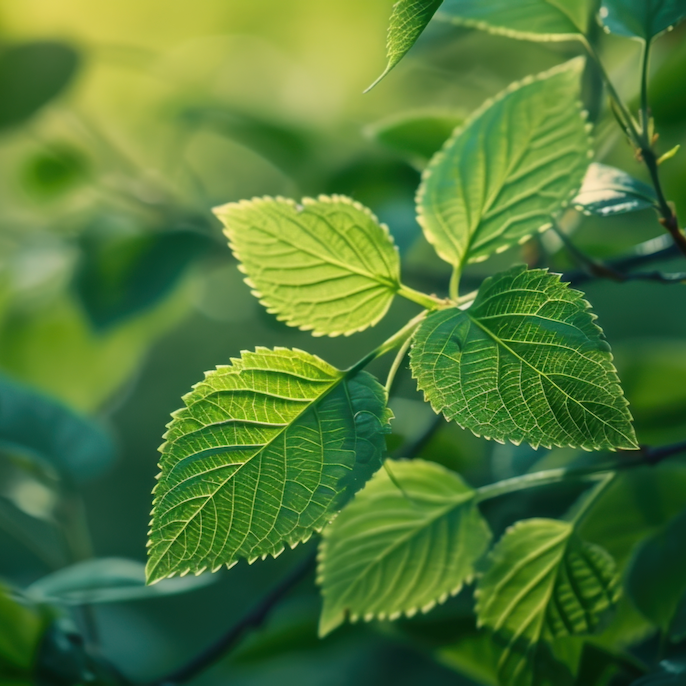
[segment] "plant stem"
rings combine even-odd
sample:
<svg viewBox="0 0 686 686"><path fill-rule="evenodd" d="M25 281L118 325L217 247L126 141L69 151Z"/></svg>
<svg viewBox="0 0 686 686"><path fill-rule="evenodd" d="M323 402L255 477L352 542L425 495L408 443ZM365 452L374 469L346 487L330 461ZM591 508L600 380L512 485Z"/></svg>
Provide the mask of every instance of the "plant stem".
<svg viewBox="0 0 686 686"><path fill-rule="evenodd" d="M404 344L407 340L411 338L416 329L426 316L427 311L423 311L396 333L346 371L347 374L351 375L356 373L361 370L377 358Z"/></svg>
<svg viewBox="0 0 686 686"><path fill-rule="evenodd" d="M458 302L459 298L459 287L461 271L456 265L453 269L451 276L449 287L449 293L450 299L454 302Z"/></svg>
<svg viewBox="0 0 686 686"><path fill-rule="evenodd" d="M181 668L151 683L150 686L173 686L187 682L202 672L213 664L233 647L249 629L259 628L266 620L272 611L286 595L315 569L316 563L316 550L292 570L265 595L263 599L249 611L219 639Z"/></svg>
<svg viewBox="0 0 686 686"><path fill-rule="evenodd" d="M403 284L401 284L397 294L411 301L416 303L429 310L433 310L446 305L445 301L433 295L426 294L411 288Z"/></svg>
<svg viewBox="0 0 686 686"><path fill-rule="evenodd" d="M642 57L641 76L641 130L643 143L643 147L652 147L649 123L650 119L650 115L648 103L648 79L650 58L651 46L651 40L647 39L644 44Z"/></svg>
<svg viewBox="0 0 686 686"><path fill-rule="evenodd" d="M617 472L608 472L601 477L598 484L588 493L584 494L578 506L572 509L572 523L577 528L581 522L591 509L593 504L597 499L605 490L616 476Z"/></svg>
<svg viewBox="0 0 686 686"><path fill-rule="evenodd" d="M407 353L412 341L412 336L409 336L405 342L404 342L396 356L389 372L385 386L386 394L387 398L389 398L394 381L398 371Z"/></svg>

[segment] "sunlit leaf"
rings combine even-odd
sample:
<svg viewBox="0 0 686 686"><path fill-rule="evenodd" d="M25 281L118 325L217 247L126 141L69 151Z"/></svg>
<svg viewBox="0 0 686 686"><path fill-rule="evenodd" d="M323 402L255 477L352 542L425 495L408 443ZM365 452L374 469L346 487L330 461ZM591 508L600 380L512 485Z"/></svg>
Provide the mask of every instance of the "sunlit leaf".
<svg viewBox="0 0 686 686"><path fill-rule="evenodd" d="M445 0L438 16L461 25L470 26L493 33L506 35L515 38L541 41L570 40L586 33L596 5L596 0Z"/></svg>
<svg viewBox="0 0 686 686"><path fill-rule="evenodd" d="M684 545L684 533L686 529L686 509L654 535L643 542L636 552L627 574L626 588L636 607L663 632L668 634L673 618L686 591L686 545Z"/></svg>
<svg viewBox="0 0 686 686"><path fill-rule="evenodd" d="M98 558L80 562L52 573L42 578L27 588L24 593L36 602L57 603L71 605L119 602L145 599L188 592L206 586L214 581L217 577L209 575L166 579L155 585L146 585L145 565L138 561L121 558Z"/></svg>
<svg viewBox="0 0 686 686"><path fill-rule="evenodd" d="M427 26L444 0L398 0L393 8L388 31L387 44L387 65L385 70L381 75L367 90L371 89L378 83L398 64L415 43Z"/></svg>
<svg viewBox="0 0 686 686"><path fill-rule="evenodd" d="M148 583L170 576L230 566L242 557L251 561L261 556L278 555L286 545L294 546L319 531L380 466L384 448L384 434L390 417L382 387L366 371L351 376L332 367L319 358L297 350L259 348L210 373L184 399L186 407L174 414L162 447L161 470L155 494L147 573Z"/></svg>
<svg viewBox="0 0 686 686"><path fill-rule="evenodd" d="M637 37L648 41L682 20L686 17L686 2L682 0L602 0L601 16L606 29L610 32L630 37Z"/></svg>
<svg viewBox="0 0 686 686"><path fill-rule="evenodd" d="M577 59L515 85L487 103L460 128L428 165L418 196L419 220L427 237L442 259L458 267L470 262L479 262L551 226L551 218L567 205L580 187L589 164L591 144L580 102L580 78L584 60Z"/></svg>
<svg viewBox="0 0 686 686"><path fill-rule="evenodd" d="M386 463L395 483L384 470L379 471L367 485L325 531L320 551L319 579L324 599L319 634L326 635L346 619L398 618L402 613L410 617L419 611L425 612L458 592L473 576L475 563L487 549L492 534L474 502L475 492L456 474L434 463L415 460Z"/></svg>
<svg viewBox="0 0 686 686"><path fill-rule="evenodd" d="M592 163L589 167L581 189L577 195L572 201L572 205L578 210L588 215L595 214L601 216L607 216L637 211L655 206L657 201L654 189L650 186L633 178L624 171L599 163Z"/></svg>
<svg viewBox="0 0 686 686"><path fill-rule="evenodd" d="M80 58L73 48L66 44L52 41L37 41L12 45L0 51L0 130L19 124L33 115L63 91L75 75Z"/></svg>
<svg viewBox="0 0 686 686"><path fill-rule="evenodd" d="M582 294L559 281L559 276L519 266L485 280L472 306L466 310L451 308L432 313L424 320L414 338L411 353L411 366L419 387L436 412L481 436L500 441L527 442L533 446L570 446L593 450L637 447L631 417L617 377L609 347Z"/></svg>
<svg viewBox="0 0 686 686"><path fill-rule="evenodd" d="M54 468L75 480L80 481L97 476L110 466L114 459L115 453L111 437L94 421L73 411L55 399L5 377L0 377L0 444L16 448L44 460Z"/></svg>
<svg viewBox="0 0 686 686"><path fill-rule="evenodd" d="M583 541L575 535L573 523L548 519L521 520L507 531L488 556L486 570L478 585L476 610L480 625L489 628L502 647L498 663L499 680L502 686L518 686L533 683L532 673L540 644L562 637L593 632L600 623L602 613L616 602L620 588L613 560L603 549Z"/></svg>
<svg viewBox="0 0 686 686"><path fill-rule="evenodd" d="M429 159L439 150L457 127L463 123L464 117L454 113L429 110L425 111L420 110L392 117L381 121L367 129L368 135L389 149L402 155L418 166L424 166Z"/></svg>
<svg viewBox="0 0 686 686"><path fill-rule="evenodd" d="M317 200L306 198L300 204L281 198L267 198L230 204L217 208L215 212L225 225L231 247L247 277L246 281L263 304L281 320L317 335L353 334L377 323L387 311L399 286L399 258L388 231L366 208L342 196L320 196Z"/></svg>

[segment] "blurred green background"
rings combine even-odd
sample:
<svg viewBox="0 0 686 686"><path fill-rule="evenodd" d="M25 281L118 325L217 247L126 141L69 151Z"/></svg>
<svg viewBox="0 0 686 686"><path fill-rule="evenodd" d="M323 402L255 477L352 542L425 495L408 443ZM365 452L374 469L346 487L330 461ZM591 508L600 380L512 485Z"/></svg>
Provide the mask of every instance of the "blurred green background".
<svg viewBox="0 0 686 686"><path fill-rule="evenodd" d="M318 354L339 368L350 365L418 310L411 303L397 303L382 325L350 339L317 339L284 326L265 313L244 284L210 209L219 204L260 195L347 194L369 206L390 226L403 258L408 285L443 294L450 272L428 248L414 219L414 193L420 177L421 156L406 154L381 134L394 119L418 112L442 117L444 130L431 123L430 133L438 143L447 129L515 79L548 68L579 53L575 44L528 44L434 22L408 58L370 94L361 94L382 69L390 0L164 0L23 0L0 4L0 370L10 390L0 406L36 389L102 424L114 440L116 458L108 463L109 443L88 453L93 464L76 473L96 556L143 560L157 453L169 415L204 372L257 345L297 347ZM315 638L319 603L313 583L307 582L280 608L268 628L251 637L239 650L196 681L204 684L271 685L462 684L454 663L480 677L468 649L451 657L450 647L467 620L462 598L416 623L345 628L321 643ZM684 439L686 404L686 302L678 285L591 283L585 288L614 349L642 442L658 444ZM218 575L215 583L186 594L95 607L102 652L132 679L151 679L179 665L235 621L305 551L297 550L250 567L243 563ZM0 448L0 578L21 589L69 561L60 531L64 493L75 493L57 462L49 465L11 446ZM563 451L550 455L482 442L454 427L443 427L422 454L457 469L475 484L519 474L541 459L552 465L572 458ZM663 152L685 139L686 90L672 86L686 83L686 33L683 28L664 37L656 47L652 96ZM576 232L577 243L598 258L617 254L662 233L651 211L612 219L585 219ZM420 434L433 419L405 370L392 406L397 416L389 446L393 450ZM473 281L520 260L565 269L572 265L554 242L544 237L470 269ZM623 95L635 98L638 45L607 36L602 51ZM599 135L598 150L604 161L645 179L626 142L614 133ZM560 508L559 498L529 497L489 514L502 527L509 519ZM686 156L683 152L664 166L665 189L686 217ZM600 118L599 131L611 131L606 111Z"/></svg>

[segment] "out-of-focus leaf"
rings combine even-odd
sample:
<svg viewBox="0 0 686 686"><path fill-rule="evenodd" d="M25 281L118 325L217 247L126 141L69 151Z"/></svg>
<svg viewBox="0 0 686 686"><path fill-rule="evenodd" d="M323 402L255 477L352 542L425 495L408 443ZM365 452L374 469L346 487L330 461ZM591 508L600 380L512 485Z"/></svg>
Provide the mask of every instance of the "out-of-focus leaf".
<svg viewBox="0 0 686 686"><path fill-rule="evenodd" d="M217 576L207 575L198 577L190 576L165 580L153 586L146 586L144 563L124 558L101 558L81 562L60 570L42 578L27 588L24 593L36 602L57 603L71 605L119 602L145 599L188 592L206 586L216 580Z"/></svg>
<svg viewBox="0 0 686 686"><path fill-rule="evenodd" d="M624 655L619 655L587 642L584 646L575 683L575 686L626 686L642 675L643 671L639 665Z"/></svg>
<svg viewBox="0 0 686 686"><path fill-rule="evenodd" d="M604 25L609 32L630 37L635 37L649 41L656 36L671 27L686 17L686 0L602 0L601 15Z"/></svg>
<svg viewBox="0 0 686 686"><path fill-rule="evenodd" d="M439 16L460 25L470 26L493 33L506 35L510 37L538 41L557 41L574 39L587 32L598 0L445 0L441 8Z"/></svg>
<svg viewBox="0 0 686 686"><path fill-rule="evenodd" d="M672 46L668 55L652 77L650 81L650 88L649 92L651 112L655 118L658 128L665 125L678 126L686 120L686 88L675 88L673 84L682 82L686 76L686 41L682 41L680 45Z"/></svg>
<svg viewBox="0 0 686 686"><path fill-rule="evenodd" d="M575 533L573 523L547 519L530 519L519 522L507 531L489 555L485 572L478 585L476 610L480 625L494 631L494 639L503 641L498 663L499 681L504 686L519 686L532 682L531 671L537 668L539 645L566 636L592 633L599 625L601 616L618 598L620 586L614 561L603 549L582 540Z"/></svg>
<svg viewBox="0 0 686 686"><path fill-rule="evenodd" d="M0 130L19 124L27 119L62 92L75 75L79 62L79 57L73 48L66 44L52 41L38 41L12 45L0 50Z"/></svg>
<svg viewBox="0 0 686 686"><path fill-rule="evenodd" d="M211 240L207 235L191 230L176 230L157 232L126 234L103 232L96 227L82 236L82 258L74 276L74 286L81 302L95 328L100 331L106 330L118 323L153 307L165 297L179 281L187 268L209 248Z"/></svg>
<svg viewBox="0 0 686 686"><path fill-rule="evenodd" d="M57 197L70 190L88 178L88 167L85 158L74 148L60 144L43 151L30 158L23 172L22 178L24 186L34 197L47 200Z"/></svg>
<svg viewBox="0 0 686 686"><path fill-rule="evenodd" d="M667 635L676 611L686 591L686 510L641 544L635 554L627 572L626 588L637 608Z"/></svg>
<svg viewBox="0 0 686 686"><path fill-rule="evenodd" d="M394 6L390 20L387 39L387 66L383 73L366 91L370 90L382 80L402 59L412 47L421 35L444 0L398 0Z"/></svg>
<svg viewBox="0 0 686 686"><path fill-rule="evenodd" d="M645 676L634 682L631 686L686 686L686 664L683 660L678 661L674 660L665 660L660 663L658 671L653 672Z"/></svg>
<svg viewBox="0 0 686 686"><path fill-rule="evenodd" d="M426 236L441 258L458 268L468 263L481 261L551 226L552 217L561 211L578 191L589 164L591 144L580 101L580 81L584 60L576 59L510 87L480 109L460 128L431 161L425 172L417 199L420 223Z"/></svg>
<svg viewBox="0 0 686 686"><path fill-rule="evenodd" d="M19 680L23 677L29 677L38 646L48 625L50 617L47 611L23 602L13 596L7 587L0 585L0 683L13 679Z"/></svg>
<svg viewBox="0 0 686 686"><path fill-rule="evenodd" d="M185 108L180 114L180 119L184 126L191 128L206 127L254 151L287 174L297 174L312 161L313 149L311 135L295 126L272 120L260 115L217 105L211 106L198 106Z"/></svg>
<svg viewBox="0 0 686 686"><path fill-rule="evenodd" d="M385 448L384 435L392 415L386 407L383 387L367 372L352 374L337 370L316 356L297 350L259 348L211 372L184 397L185 407L174 413L161 448L161 473L156 486L149 545L147 576L149 584L177 574L217 570L223 565L232 566L241 558L250 562L269 555L278 556L287 544L292 547L309 539L313 532L321 530L380 466Z"/></svg>
<svg viewBox="0 0 686 686"><path fill-rule="evenodd" d="M402 615L412 616L420 611L426 612L456 594L473 576L475 563L487 549L491 533L475 502L475 492L456 474L436 464L419 460L397 462L387 461L386 466L393 478L384 470L380 470L356 497L325 530L319 557L319 581L324 601L320 624L320 635L327 635L349 617L353 621L363 618L396 619Z"/></svg>
<svg viewBox="0 0 686 686"><path fill-rule="evenodd" d="M657 201L654 189L650 186L633 178L624 171L599 163L593 163L589 167L580 190L576 197L572 200L572 205L578 210L587 215L595 214L601 216L607 216L637 211L655 206Z"/></svg>
<svg viewBox="0 0 686 686"><path fill-rule="evenodd" d="M655 532L671 518L675 516L686 507L686 466L677 462L670 464L666 462L657 469L649 467L620 473L600 496L580 526L580 535L585 539L602 546L614 557L620 569L624 568L636 544ZM621 512L622 518L616 515Z"/></svg>
<svg viewBox="0 0 686 686"><path fill-rule="evenodd" d="M675 642L680 642L686 640L686 594L684 594L679 603L674 614L674 617L670 629L671 638Z"/></svg>
<svg viewBox="0 0 686 686"><path fill-rule="evenodd" d="M518 266L489 278L484 281L472 306L468 309L449 308L432 313L423 321L415 335L411 351L411 367L419 388L436 411L479 436L500 441L527 442L534 447L568 446L589 449L636 449L637 445L630 412L613 365L610 350L582 294L559 281L559 276Z"/></svg>
<svg viewBox="0 0 686 686"><path fill-rule="evenodd" d="M20 307L10 310L0 325L0 367L16 378L51 394L79 410L89 412L95 410L119 388L134 373L150 346L186 312L189 304L188 293L181 288L175 295L150 312L143 314L103 334L95 333L78 304L70 298L59 296L46 302L35 308Z"/></svg>
<svg viewBox="0 0 686 686"><path fill-rule="evenodd" d="M108 434L93 421L72 411L61 403L30 388L0 376L0 442L34 454L43 459L56 469L79 482L98 475L108 468L114 459L115 453L112 441Z"/></svg>
<svg viewBox="0 0 686 686"><path fill-rule="evenodd" d="M406 113L383 120L371 126L366 129L367 135L376 140L387 148L406 157L413 163L423 167L428 161L445 143L457 127L463 123L465 118L455 113L428 110L424 111L420 110Z"/></svg>
<svg viewBox="0 0 686 686"><path fill-rule="evenodd" d="M637 432L643 442L658 445L673 442L682 438L684 422L686 415L686 344L677 340L651 338L639 339L622 341L614 350L617 365L621 372L623 385L626 395L630 399Z"/></svg>
<svg viewBox="0 0 686 686"><path fill-rule="evenodd" d="M365 207L343 196L320 196L316 199L305 198L301 204L281 198L265 198L233 203L216 208L215 212L224 224L231 248L247 277L246 282L270 313L290 325L312 331L314 335L349 335L374 325L385 315L400 287L400 265L398 255L387 228Z"/></svg>

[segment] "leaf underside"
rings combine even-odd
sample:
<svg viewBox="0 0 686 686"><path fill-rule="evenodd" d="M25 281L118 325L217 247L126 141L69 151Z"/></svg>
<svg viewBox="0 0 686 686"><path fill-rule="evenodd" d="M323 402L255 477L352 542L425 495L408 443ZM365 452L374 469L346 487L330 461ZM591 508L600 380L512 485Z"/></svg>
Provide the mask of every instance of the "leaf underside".
<svg viewBox="0 0 686 686"><path fill-rule="evenodd" d="M402 59L412 47L421 35L444 0L398 0L393 9L389 24L387 39L387 64L386 68L379 78L368 88L366 92L370 90L380 82Z"/></svg>
<svg viewBox="0 0 686 686"><path fill-rule="evenodd" d="M297 350L259 348L210 373L184 399L186 407L176 412L165 436L151 524L147 578L149 583L175 574L196 573L234 564L237 560L279 555L286 545L294 546L322 528L380 466L385 446L384 434L391 416L385 405L385 393L375 379L364 371L348 377L319 358Z"/></svg>
<svg viewBox="0 0 686 686"><path fill-rule="evenodd" d="M619 580L613 559L601 548L583 541L575 535L572 523L550 519L522 520L508 530L489 555L486 570L478 585L476 610L479 624L490 629L501 648L498 663L499 680L502 686L529 686L534 682L535 660L539 645L567 636L591 633L599 626L602 613L616 602L620 591Z"/></svg>
<svg viewBox="0 0 686 686"><path fill-rule="evenodd" d="M513 38L543 41L568 40L586 32L591 15L593 2L588 0L445 0L439 14L440 17L460 25L470 26L493 33L506 35Z"/></svg>
<svg viewBox="0 0 686 686"><path fill-rule="evenodd" d="M566 206L581 186L591 155L591 141L580 102L580 76L585 62L576 59L509 88L479 110L445 145L427 167L417 197L419 221L427 238L441 258L458 268L467 263L481 261L550 227L552 218Z"/></svg>
<svg viewBox="0 0 686 686"><path fill-rule="evenodd" d="M592 163L589 167L581 189L572 202L574 208L588 215L608 216L647 209L656 205L657 201L654 189L646 184L635 179L622 170L598 163Z"/></svg>
<svg viewBox="0 0 686 686"><path fill-rule="evenodd" d="M621 389L609 348L582 294L559 281L559 276L518 266L484 281L471 308L464 310L449 308L429 315L416 333L411 350L411 368L419 386L436 412L481 436L499 441L527 442L534 447L571 446L589 450L637 448L631 415Z"/></svg>
<svg viewBox="0 0 686 686"><path fill-rule="evenodd" d="M682 0L603 0L601 14L606 31L629 37L637 37L648 41L686 18L686 3Z"/></svg>
<svg viewBox="0 0 686 686"><path fill-rule="evenodd" d="M411 616L419 611L426 612L460 590L473 576L475 563L485 551L492 536L474 501L475 492L457 475L436 464L419 460L386 463L395 483L384 470L379 471L357 496L325 530L320 550L319 577L324 603L320 625L320 635L328 634L348 617L353 621L363 618L395 619L402 614Z"/></svg>
<svg viewBox="0 0 686 686"><path fill-rule="evenodd" d="M343 196L321 196L317 199L305 198L301 204L282 198L264 198L229 204L215 209L215 213L224 224L231 248L256 295L267 309L289 325L312 331L314 335L348 335L374 325L385 315L399 287L400 266L398 253L387 230L368 209Z"/></svg>

